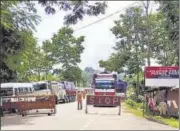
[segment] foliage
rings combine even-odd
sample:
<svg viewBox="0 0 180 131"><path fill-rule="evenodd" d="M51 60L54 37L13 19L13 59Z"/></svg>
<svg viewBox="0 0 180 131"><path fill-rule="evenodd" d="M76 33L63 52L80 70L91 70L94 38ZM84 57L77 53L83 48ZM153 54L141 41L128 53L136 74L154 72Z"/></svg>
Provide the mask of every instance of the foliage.
<svg viewBox="0 0 180 131"><path fill-rule="evenodd" d="M134 6L127 9L124 14L120 15L120 19L114 22L114 26L111 30L117 40L116 44L114 48L115 51L111 55L108 60L104 61L105 60L99 60L99 65L107 70L125 74L125 79L130 83L129 96L132 92L136 93L134 87L140 83L143 79L142 75L139 74L143 72L142 67L146 65L151 65L151 59L155 59L157 63L166 66L170 66L178 64L178 38L178 14L177 16L179 10L177 1L172 2L164 1L159 1L160 5L159 10L154 13L146 13L147 6L143 8L142 6Z"/></svg>
<svg viewBox="0 0 180 131"><path fill-rule="evenodd" d="M172 127L178 128L179 127L179 123L178 119L170 118L164 118L160 116L154 116L154 119L161 121L166 124Z"/></svg>
<svg viewBox="0 0 180 131"><path fill-rule="evenodd" d="M10 78L12 78L12 74L17 75L16 71L11 69L12 66L9 64L16 64L11 62L14 62L12 61L7 60L11 57L16 55L23 50L28 42L30 42L29 36L32 35L31 31L35 29L34 27L40 20L38 16L36 15L36 11L32 4L28 2L7 1L6 1L2 1L1 4L1 37L0 42L4 44L0 44L1 51L0 49L1 64L0 62L1 68L1 81L6 81ZM12 63L7 63L10 62Z"/></svg>
<svg viewBox="0 0 180 131"><path fill-rule="evenodd" d="M84 49L83 45L82 47L82 42L84 42L84 36L81 36L77 38L73 36L73 31L71 28L67 27L64 27L60 29L56 35L55 33L51 39L51 41L49 40L44 41L43 44L43 48L44 52L48 55L48 57L54 60L56 64L62 64L62 68L65 69L67 69L72 66L76 66L81 60L80 61L80 56Z"/></svg>
<svg viewBox="0 0 180 131"><path fill-rule="evenodd" d="M2 48L0 52L0 56L2 60L0 64L1 64L1 71L2 75L1 80L9 80L10 78L15 80L14 76L18 75L19 80L30 80L31 75L38 73L39 79L41 79L40 73L45 72L40 70L41 67L44 70L49 71L54 63L63 63L63 69L68 68L72 66L76 66L80 61L80 55L84 49L81 44L84 40L83 36L78 38L72 37L73 30L69 28L65 28L61 29L58 38L56 34L55 34L52 39L56 47L63 47L57 49L64 49L59 52L59 51L55 49L53 54L49 56L47 49L49 45L49 41L45 41L43 50L46 52L36 51L38 50L34 43L37 43L35 39L32 36L32 31L35 31L35 27L40 21L40 17L36 15L35 3L30 1L1 1L1 31L2 29L1 43L3 43ZM91 3L87 1L53 1L39 0L39 4L45 7L45 12L48 14L55 14L55 7L59 7L60 11L65 11L69 13L64 18L65 24L76 24L80 20L82 20L85 15L96 16L100 14L104 14L107 6L105 2L97 2ZM59 44L55 42L62 39ZM30 43L33 43L31 47ZM62 41L65 40L66 42Z"/></svg>
<svg viewBox="0 0 180 131"><path fill-rule="evenodd" d="M141 7L132 7L127 9L124 15L120 15L120 20L113 22L116 24L115 25L111 30L114 35L115 35L117 40L116 45L113 49L117 52L115 54L114 52L106 62L104 60L104 65L105 65L107 69L119 72L127 72L127 74L131 74L136 73L136 71L139 67L139 71L141 71L141 68L140 70L139 66L143 66L145 63L144 58L147 56L141 51L143 51L145 46L143 41L144 36L143 27L144 23L143 22L144 19L142 15L143 11ZM100 60L101 66L103 66L103 62L101 61ZM128 15L130 11L132 15Z"/></svg>
<svg viewBox="0 0 180 131"><path fill-rule="evenodd" d="M172 127L178 128L179 126L179 121L177 119L171 118L164 118L160 116L151 116L151 120L152 119L155 121L160 121L160 122L168 125ZM124 108L129 111L135 115L141 117L143 117L147 118L149 121L150 116L149 116L145 114L144 113L144 117L143 115L143 114L142 110L137 110L137 108L133 108L138 106L136 104L133 102L132 103L134 103L134 104L128 104L126 103L131 103L132 100L130 100L129 102L126 102L122 104L126 107ZM136 106L131 107L133 106L131 106L129 105L136 105Z"/></svg>
<svg viewBox="0 0 180 131"><path fill-rule="evenodd" d="M71 81L76 83L77 81L78 85L81 81L82 79L82 71L79 67L75 66L70 66L72 67L69 67L65 70L63 71L61 75L62 75L63 79L63 80L67 81Z"/></svg>
<svg viewBox="0 0 180 131"><path fill-rule="evenodd" d="M64 17L64 23L68 25L71 24L78 24L76 23L80 20L83 20L83 17L86 15L92 16L96 16L100 14L105 14L105 10L107 6L107 3L105 2L91 2L87 0L83 0L73 1L74 0L66 1L59 1L55 0L51 1L45 0L39 0L39 4L40 4L45 8L45 12L48 14L55 14L56 12L55 6L56 7L57 7L62 11L70 12Z"/></svg>
<svg viewBox="0 0 180 131"><path fill-rule="evenodd" d="M85 67L84 71L83 72L83 87L90 87L90 85L92 82L93 75L95 72L95 70L91 67Z"/></svg>
<svg viewBox="0 0 180 131"><path fill-rule="evenodd" d="M131 99L127 99L126 101L126 105L127 104L131 107L135 109L143 109L143 103L138 103L134 101Z"/></svg>
<svg viewBox="0 0 180 131"><path fill-rule="evenodd" d="M34 7L35 4L28 1L22 1L24 2L16 1L2 1L1 4L1 24L4 29L10 29L27 30L35 30L35 25L37 25L40 21L41 20L39 16L37 15L36 14L37 10Z"/></svg>
<svg viewBox="0 0 180 131"><path fill-rule="evenodd" d="M167 31L168 36L167 38L169 39L169 43L172 43L169 45L169 49L171 47L174 49L171 49L172 53L171 54L171 58L172 58L174 62L173 64L178 65L179 48L179 14L178 16L179 12L179 2L177 1L159 1L160 5L159 10L162 14L164 18L163 25L164 23L164 27Z"/></svg>

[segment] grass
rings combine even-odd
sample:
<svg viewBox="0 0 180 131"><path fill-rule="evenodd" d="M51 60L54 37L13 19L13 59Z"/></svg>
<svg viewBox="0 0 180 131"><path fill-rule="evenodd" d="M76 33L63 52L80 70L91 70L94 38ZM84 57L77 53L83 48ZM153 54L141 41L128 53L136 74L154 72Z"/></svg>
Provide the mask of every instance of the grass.
<svg viewBox="0 0 180 131"><path fill-rule="evenodd" d="M178 119L170 118L164 118L160 116L154 116L154 118L160 121L161 121L166 124L172 127L179 128L179 123Z"/></svg>
<svg viewBox="0 0 180 131"><path fill-rule="evenodd" d="M139 117L143 117L145 118L150 119L157 122L168 125L175 128L179 128L179 123L178 119L170 118L164 118L160 116L149 116L145 114L144 113L144 117L143 115L143 110L141 109L138 110L133 108L126 103L124 101L123 105L125 108L126 109L130 112Z"/></svg>
<svg viewBox="0 0 180 131"><path fill-rule="evenodd" d="M143 113L142 110L135 110L135 109L131 107L127 104L124 102L123 105L125 108L126 109L135 115L141 117L143 117Z"/></svg>

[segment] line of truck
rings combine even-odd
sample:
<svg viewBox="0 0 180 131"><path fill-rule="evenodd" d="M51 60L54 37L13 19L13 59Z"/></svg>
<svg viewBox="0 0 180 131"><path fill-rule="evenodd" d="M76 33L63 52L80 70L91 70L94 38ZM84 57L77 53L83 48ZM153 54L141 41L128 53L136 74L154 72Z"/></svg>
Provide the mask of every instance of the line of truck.
<svg viewBox="0 0 180 131"><path fill-rule="evenodd" d="M2 83L0 87L1 87L1 97L3 98L3 96L10 96L27 95L40 95L51 94L55 94L56 98L56 104L60 103L60 102L64 103L73 102L76 100L76 92L77 88L75 86L73 82L63 81L60 82L56 81L37 81L39 82L23 83ZM3 99L2 100L3 103Z"/></svg>

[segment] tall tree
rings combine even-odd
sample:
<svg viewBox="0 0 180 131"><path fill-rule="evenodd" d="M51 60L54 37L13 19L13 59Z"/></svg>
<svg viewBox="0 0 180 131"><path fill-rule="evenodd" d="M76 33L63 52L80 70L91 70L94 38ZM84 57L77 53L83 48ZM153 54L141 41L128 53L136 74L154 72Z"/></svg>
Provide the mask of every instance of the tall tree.
<svg viewBox="0 0 180 131"><path fill-rule="evenodd" d="M39 17L36 15L36 11L33 4L29 2L8 1L7 1L2 1L1 4L1 31L0 44L1 42L0 49L0 59L1 59L0 63L0 67L1 71L0 70L1 76L1 80L8 80L3 78L6 77L11 77L11 73L9 73L10 70L16 74L16 72L12 70L7 62L8 57L10 57L17 54L19 51L23 50L25 46L29 41L28 37L28 33L32 33L30 32L35 29L35 25L40 21Z"/></svg>
<svg viewBox="0 0 180 131"><path fill-rule="evenodd" d="M84 71L83 72L83 80L85 87L89 87L92 82L92 79L95 72L96 74L96 70L95 70L91 67L85 67Z"/></svg>
<svg viewBox="0 0 180 131"><path fill-rule="evenodd" d="M83 45L82 47L82 42L84 42L84 36L77 37L77 38L73 36L73 31L72 29L67 27L64 27L60 29L56 35L55 33L51 39L51 41L47 40L43 42L43 49L46 54L48 54L49 57L54 60L56 64L62 64L62 68L65 69L67 69L72 66L76 66L81 60L80 61L80 56L84 49Z"/></svg>
<svg viewBox="0 0 180 131"><path fill-rule="evenodd" d="M179 1L159 1L160 5L159 11L160 9L160 11L163 15L165 19L163 22L164 24L164 26L168 32L168 37L170 41L172 47L173 46L174 48L174 54L173 54L175 58L176 62L175 64L178 65L179 63L179 58L178 60L179 56Z"/></svg>
<svg viewBox="0 0 180 131"><path fill-rule="evenodd" d="M69 67L65 70L63 71L61 75L62 75L63 79L63 80L70 81L75 82L73 83L78 83L79 86L82 80L82 71L79 67L75 66L70 66L72 67Z"/></svg>

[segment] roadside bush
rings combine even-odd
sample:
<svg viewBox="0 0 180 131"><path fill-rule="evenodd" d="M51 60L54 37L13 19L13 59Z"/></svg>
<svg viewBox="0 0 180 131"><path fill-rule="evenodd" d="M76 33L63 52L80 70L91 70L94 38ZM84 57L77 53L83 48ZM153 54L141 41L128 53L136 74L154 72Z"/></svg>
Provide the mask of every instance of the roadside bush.
<svg viewBox="0 0 180 131"><path fill-rule="evenodd" d="M137 99L137 103L142 103L143 101L144 96L143 98L143 96L139 95Z"/></svg>
<svg viewBox="0 0 180 131"><path fill-rule="evenodd" d="M138 103L131 99L127 99L126 102L126 104L135 109L139 109L137 108L142 109L143 109L143 103Z"/></svg>

